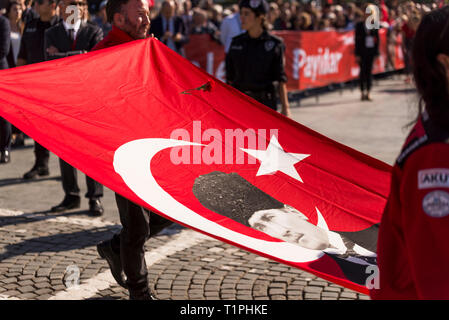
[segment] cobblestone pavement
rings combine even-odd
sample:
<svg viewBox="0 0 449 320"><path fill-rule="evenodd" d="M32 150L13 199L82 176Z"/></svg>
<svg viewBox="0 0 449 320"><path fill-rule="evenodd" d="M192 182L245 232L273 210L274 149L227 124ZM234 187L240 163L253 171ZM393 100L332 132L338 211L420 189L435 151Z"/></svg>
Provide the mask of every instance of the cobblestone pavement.
<svg viewBox="0 0 449 320"><path fill-rule="evenodd" d="M61 214L52 214L48 209L62 200L63 194L59 179L58 159L52 154L50 166L51 174L48 178L27 182L20 178L33 164L32 141L27 140L27 147L12 151L12 163L0 166L0 299L37 299L41 300L76 299L127 299L127 291L116 284L112 277L105 261L99 258L95 245L120 229L113 194L110 190L105 190L104 204L107 212L102 218L90 218L86 213L87 201L83 203L81 209ZM318 300L369 299L369 297L328 282L308 273L247 252L180 226L175 225L148 242L146 256L151 286L156 297L160 299L242 299L246 300L269 299ZM322 97L318 104L314 98L303 100L301 107L293 109L293 119L342 142L390 163L394 160L406 133L398 124L405 125L409 119L409 100L413 93L398 80L380 81L373 96L379 102L364 104L357 102L358 92L344 91L343 95L333 93ZM80 173L79 181L82 192L86 190L84 178ZM368 134L372 143L368 143L361 138ZM376 127L380 128L378 135L368 129Z"/></svg>
<svg viewBox="0 0 449 320"><path fill-rule="evenodd" d="M12 299L127 299L127 292L115 283L105 262L98 257L95 246L99 242L110 237L113 233L119 230L120 226L95 218L88 218L78 215L28 214L12 211L0 210L0 297ZM157 298L162 299L296 299L367 299L366 296L327 282L305 272L238 249L232 246L179 226L175 226L148 242L146 258L149 269L150 283ZM79 274L80 283L77 287L71 287L73 277Z"/></svg>

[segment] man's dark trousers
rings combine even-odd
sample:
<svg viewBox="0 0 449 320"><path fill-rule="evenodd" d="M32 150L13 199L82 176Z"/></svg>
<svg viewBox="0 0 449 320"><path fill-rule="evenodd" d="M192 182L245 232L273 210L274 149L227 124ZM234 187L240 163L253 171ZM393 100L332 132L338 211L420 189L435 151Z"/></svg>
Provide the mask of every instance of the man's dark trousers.
<svg viewBox="0 0 449 320"><path fill-rule="evenodd" d="M372 83L372 75L373 65L375 57L375 55L371 54L365 54L360 57L360 87L361 91L368 90L366 91L371 91Z"/></svg>
<svg viewBox="0 0 449 320"><path fill-rule="evenodd" d="M48 150L35 141L34 142L34 150L36 162L36 167L40 168L44 168L48 169L49 157L50 155Z"/></svg>
<svg viewBox="0 0 449 320"><path fill-rule="evenodd" d="M62 159L59 159L60 163L61 174L63 189L66 195L74 196L78 196L80 191L77 181L77 169L73 167ZM93 200L100 199L103 195L103 185L97 182L91 178L86 175L86 179L87 189L86 198Z"/></svg>
<svg viewBox="0 0 449 320"><path fill-rule="evenodd" d="M112 240L112 247L113 251L120 254L123 270L127 278L127 285L129 290L133 292L143 292L148 289L147 268L144 257L145 253L144 245L147 240L158 233L166 227L172 224L172 222L150 211L139 206L118 194L115 194L118 208L120 216L120 220L123 227L120 233L113 236Z"/></svg>

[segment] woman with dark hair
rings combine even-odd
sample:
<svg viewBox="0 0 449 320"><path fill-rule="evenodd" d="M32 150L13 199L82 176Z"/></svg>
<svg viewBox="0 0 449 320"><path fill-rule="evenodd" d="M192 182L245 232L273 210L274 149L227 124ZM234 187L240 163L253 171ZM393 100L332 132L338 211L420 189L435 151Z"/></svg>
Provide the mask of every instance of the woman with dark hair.
<svg viewBox="0 0 449 320"><path fill-rule="evenodd" d="M391 191L381 222L377 249L380 280L378 288L371 290L371 297L375 299L449 299L449 248L448 244L449 224L449 6L426 14L417 30L412 51L412 66L417 90L420 97L420 106L417 122L409 135L393 169Z"/></svg>
<svg viewBox="0 0 449 320"><path fill-rule="evenodd" d="M247 32L233 38L230 47L226 56L226 73L227 83L249 96L272 109L277 110L276 86L277 86L282 108L281 113L286 116L290 115L286 84L287 78L285 71L285 58L284 56L285 46L282 39L269 33L266 26L265 17L269 9L268 3L264 0L240 0L240 10L241 28Z"/></svg>
<svg viewBox="0 0 449 320"><path fill-rule="evenodd" d="M13 0L9 2L7 6L5 15L9 20L10 25L11 29L11 49L10 54L12 54L14 65L16 64L19 51L20 47L21 36L24 28L24 24L22 21L22 4L18 1Z"/></svg>

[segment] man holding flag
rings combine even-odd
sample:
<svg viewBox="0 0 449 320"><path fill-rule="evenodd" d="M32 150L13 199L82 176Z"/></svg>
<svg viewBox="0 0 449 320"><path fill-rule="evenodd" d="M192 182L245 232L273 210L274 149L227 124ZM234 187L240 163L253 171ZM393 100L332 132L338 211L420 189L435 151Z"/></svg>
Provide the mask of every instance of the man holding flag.
<svg viewBox="0 0 449 320"><path fill-rule="evenodd" d="M154 299L150 292L147 276L147 269L144 256L145 252L144 245L147 239L156 234L172 222L139 206L116 193L116 200L123 229L110 240L105 241L96 246L101 257L106 259L111 269L111 273L119 284L128 289L132 300L150 300ZM106 37L92 50L97 50L132 41L146 38L150 26L149 13L149 3L145 0L109 0L106 9L108 20L112 25L112 29ZM123 273L127 276L125 281Z"/></svg>

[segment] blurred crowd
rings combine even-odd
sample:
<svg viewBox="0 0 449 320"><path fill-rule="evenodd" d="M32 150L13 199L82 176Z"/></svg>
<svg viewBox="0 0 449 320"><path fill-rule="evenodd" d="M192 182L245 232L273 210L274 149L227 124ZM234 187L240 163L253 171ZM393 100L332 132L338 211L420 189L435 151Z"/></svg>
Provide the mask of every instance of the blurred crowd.
<svg viewBox="0 0 449 320"><path fill-rule="evenodd" d="M365 17L361 6L367 1L352 2L348 1L332 1L336 4L325 3L319 6L316 1L276 0L269 3L270 7L267 17L267 26L269 30L335 31L344 31L353 30L356 23ZM213 30L219 30L223 19L239 11L238 5L234 4L226 6L219 4L214 4L213 0L201 0L197 1L183 0L175 3L175 14L181 17L190 33L209 32ZM401 29L405 23L410 29L415 29L422 15L440 6L437 2L421 3L423 1L406 1L396 0L376 1L369 1L379 6L380 20L380 27ZM160 11L161 4L159 1L154 8L151 15L157 16Z"/></svg>
<svg viewBox="0 0 449 320"><path fill-rule="evenodd" d="M267 30L333 31L346 31L353 30L357 22L364 18L364 13L361 9L364 1L353 2L345 1L333 1L333 5L327 2L317 6L317 1L276 0L270 3L270 7L266 19ZM168 14L180 18L184 26L180 29L185 38L184 44L188 41L188 36L192 34L208 34L215 40L223 43L227 41L220 36L221 24L226 17L236 14L239 10L237 3L226 5L218 4L211 0L180 0L178 1L156 1L152 13L152 20L164 13L164 4L169 4ZM407 57L412 40L422 15L438 7L438 2L421 3L417 1L385 0L371 1L378 6L380 17L380 27L388 29L392 42L398 33L403 33L404 52ZM32 19L38 17L35 7L38 1L26 0L0 0L0 7L4 16L10 21L12 46L13 52L17 56L20 43L20 37L26 23ZM102 28L105 37L112 27L106 17L106 6L107 0L101 2L90 2L88 7L83 8L83 19L95 24Z"/></svg>
<svg viewBox="0 0 449 320"><path fill-rule="evenodd" d="M353 2L333 0L333 4L325 3L317 6L317 1L277 0L270 2L270 7L266 19L267 30L332 31L346 31L353 30L357 22L364 18L364 13L361 8L364 1ZM223 20L239 11L237 3L226 5L218 4L211 0L180 0L171 2L173 15L182 19L186 35L195 34L209 34L218 42L220 38L220 28ZM438 7L438 2L423 3L410 1L392 0L380 1L370 1L378 6L380 17L380 27L388 29L397 33L402 31L406 38L411 38L418 25L422 15ZM2 12L10 21L12 30L16 33L14 37L24 28L24 24L31 19L38 16L34 7L37 1L25 0L0 0L0 5ZM106 18L106 6L107 0L100 2L89 2L89 6L84 9L84 19L100 26L106 36L111 27ZM164 2L156 1L151 14L153 20L164 11Z"/></svg>
<svg viewBox="0 0 449 320"><path fill-rule="evenodd" d="M357 22L364 18L362 6L365 1L332 1L332 4L323 0L319 5L319 1L275 0L270 3L269 11L266 17L266 26L268 30L326 31L346 31L353 30ZM215 3L211 0L174 0L170 1L156 1L151 12L151 19L153 20L162 15L179 18L182 26L176 28L184 40L178 46L178 52L182 53L181 46L188 42L188 36L194 34L209 34L211 38L226 45L226 36L222 34L221 25L226 18L238 14L239 8L237 3L225 5ZM389 40L394 43L397 34L403 34L404 53L406 58L406 69L409 70L408 57L413 37L422 16L439 6L440 2L432 2L392 0L376 0L371 2L377 5L379 17L379 27L388 29ZM38 1L26 0L0 0L3 15L7 17L10 22L12 47L13 53L17 57L19 49L21 35L27 22L39 16L35 7ZM88 1L89 5L83 8L83 19L101 27L105 37L112 27L106 17L106 8L107 0L100 1ZM156 36L160 39L165 35L157 33Z"/></svg>

